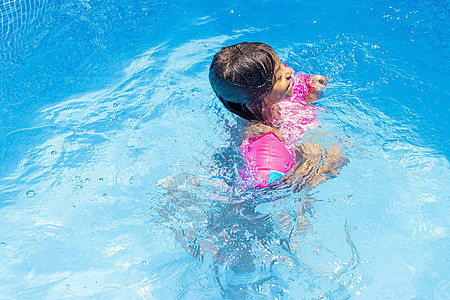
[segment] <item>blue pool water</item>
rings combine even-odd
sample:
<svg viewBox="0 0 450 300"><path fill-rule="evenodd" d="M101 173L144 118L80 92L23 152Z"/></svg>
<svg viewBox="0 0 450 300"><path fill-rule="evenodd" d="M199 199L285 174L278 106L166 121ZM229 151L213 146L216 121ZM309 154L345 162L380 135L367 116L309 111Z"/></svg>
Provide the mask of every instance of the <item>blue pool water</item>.
<svg viewBox="0 0 450 300"><path fill-rule="evenodd" d="M449 262L449 136L450 30L448 1L270 1L126 1L4 0L0 5L0 299L86 299L317 299L450 299ZM331 78L325 96L318 102L321 131L340 138L349 162L336 177L307 192L284 188L240 193L219 179L234 183L238 159L228 134L237 121L218 104L208 84L207 73L211 57L223 46L243 41L268 42L283 60L299 72L323 74Z"/></svg>

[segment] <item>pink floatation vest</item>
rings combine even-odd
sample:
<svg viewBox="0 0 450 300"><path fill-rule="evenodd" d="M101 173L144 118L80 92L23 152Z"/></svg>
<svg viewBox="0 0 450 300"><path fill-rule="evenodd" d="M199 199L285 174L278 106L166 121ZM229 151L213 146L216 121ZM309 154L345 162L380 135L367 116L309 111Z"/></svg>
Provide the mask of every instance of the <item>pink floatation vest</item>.
<svg viewBox="0 0 450 300"><path fill-rule="evenodd" d="M309 75L297 74L294 78L292 96L278 103L280 110L280 117L276 120L280 125L279 130L283 135L285 141L281 141L272 131L261 136L251 138L244 140L240 148L249 171L255 181L255 186L260 187L266 187L276 182L284 177L292 168L295 164L295 154L294 149L299 144L304 133L309 130L318 126L319 122L316 118L317 111L312 107L307 105L305 98L309 90ZM247 175L241 174L243 180L247 181Z"/></svg>

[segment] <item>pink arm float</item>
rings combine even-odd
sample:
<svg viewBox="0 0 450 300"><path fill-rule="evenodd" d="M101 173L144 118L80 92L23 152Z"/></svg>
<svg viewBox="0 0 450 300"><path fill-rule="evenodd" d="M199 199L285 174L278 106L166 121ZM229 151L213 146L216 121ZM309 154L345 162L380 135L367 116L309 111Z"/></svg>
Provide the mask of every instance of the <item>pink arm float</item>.
<svg viewBox="0 0 450 300"><path fill-rule="evenodd" d="M279 180L288 173L295 163L295 153L287 149L285 145L272 131L263 135L244 140L240 148L245 162L248 167L251 174L256 181L256 186L261 187L266 187L274 183Z"/></svg>

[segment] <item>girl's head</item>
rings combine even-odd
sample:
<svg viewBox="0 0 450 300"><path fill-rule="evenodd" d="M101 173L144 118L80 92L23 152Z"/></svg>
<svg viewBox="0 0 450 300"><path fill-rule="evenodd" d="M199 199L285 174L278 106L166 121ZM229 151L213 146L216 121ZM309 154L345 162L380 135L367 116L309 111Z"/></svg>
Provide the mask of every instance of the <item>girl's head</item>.
<svg viewBox="0 0 450 300"><path fill-rule="evenodd" d="M228 110L248 120L254 120L265 121L266 119L264 110L268 107L279 101L292 95L292 87L291 80L292 70L281 63L278 57L270 46L262 43L252 42L254 43L245 42L223 48L215 55L210 66L209 77L212 88L218 97Z"/></svg>

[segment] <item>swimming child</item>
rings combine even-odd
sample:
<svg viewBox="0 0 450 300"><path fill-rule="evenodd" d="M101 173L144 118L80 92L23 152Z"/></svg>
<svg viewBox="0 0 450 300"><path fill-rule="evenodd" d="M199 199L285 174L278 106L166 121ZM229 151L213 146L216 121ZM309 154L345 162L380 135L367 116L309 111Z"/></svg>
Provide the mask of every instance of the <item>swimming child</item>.
<svg viewBox="0 0 450 300"><path fill-rule="evenodd" d="M222 48L213 58L209 72L209 80L216 95L228 110L245 120L241 148L248 171L241 174L243 179L247 181L252 178L255 186L264 187L271 185L283 179L297 184L299 188L312 187L332 176L337 175L340 167L348 160L342 156L340 147L336 144L325 149L314 137L325 133L317 133L305 136L306 132L317 127L319 123L316 117L317 111L311 103L319 98L320 93L328 83L324 76L316 75L295 74L291 68L281 62L274 50L266 44L255 42L245 42Z"/></svg>
<svg viewBox="0 0 450 300"><path fill-rule="evenodd" d="M326 147L318 140L331 137L325 133L310 132L320 124L316 118L317 111L311 103L316 100L327 83L327 79L319 75L294 74L292 69L281 63L273 48L261 43L241 43L222 48L214 57L211 63L209 77L213 90L226 108L244 121L243 127L238 129L242 136L238 139L248 172L241 172L245 185L263 187L283 183L295 190L307 190L335 175L346 160L341 154L340 145L327 143ZM280 205L268 215L257 211L253 201L258 198L259 190L251 191L249 198L229 193L226 185L232 185L234 176L228 181L223 181L226 193L223 200L221 191L212 180L202 180L191 174L179 174L174 177L167 177L157 183L166 190L165 197L167 201L158 211L165 224L174 231L182 246L195 257L202 260L207 253L211 253L217 271L224 266L236 273L251 274L256 266L264 266L274 260L267 259L267 253L276 253L276 263L284 262L292 266L291 253L300 256L298 236L303 235L310 224L303 213L309 212L310 197L285 208L280 200L273 206ZM251 290L246 276L233 276L232 290ZM220 285L226 293L227 285L222 281ZM243 278L245 282L236 284L236 278ZM232 161L235 154L232 150L229 155Z"/></svg>

